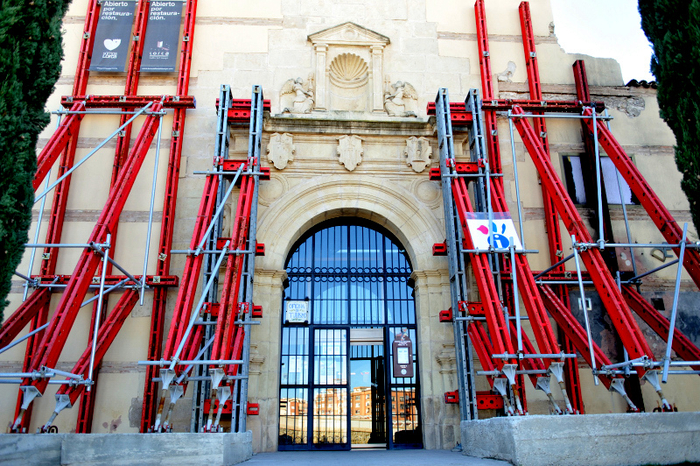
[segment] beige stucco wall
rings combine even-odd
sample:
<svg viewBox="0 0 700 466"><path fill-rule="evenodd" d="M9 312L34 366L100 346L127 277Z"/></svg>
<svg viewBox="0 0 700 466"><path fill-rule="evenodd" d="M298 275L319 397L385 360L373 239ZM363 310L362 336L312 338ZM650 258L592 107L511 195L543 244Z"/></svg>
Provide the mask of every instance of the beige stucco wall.
<svg viewBox="0 0 700 466"><path fill-rule="evenodd" d="M443 403L443 392L458 388L454 368L454 344L451 326L439 323L437 313L451 305L446 259L431 257L432 244L445 240L440 184L428 180L427 169L416 173L408 164L404 152L409 136L428 138L433 151L432 166L437 158L434 123L424 110L441 86L449 89L451 101L463 101L470 88L480 88L479 63L472 3L453 0L343 1L272 0L241 2L199 0L190 88L199 105L187 115L173 248L187 248L205 179L194 171L210 169L214 152L215 104L221 84L230 84L235 98L249 98L252 85L261 84L273 108L264 125L263 162L273 133L293 135L295 158L282 170L272 167L272 178L261 185L257 240L266 244L266 255L256 262L256 303L264 306L265 318L252 331L250 401L260 403L260 416L249 418L255 451L275 450L277 443L281 302L284 263L293 243L315 224L339 216L365 218L390 230L406 247L415 270L424 441L427 448L452 448L458 439L459 417L457 407ZM613 117L612 130L679 222L690 221L686 201L679 188L680 175L672 162L674 136L659 118L654 90L625 87L615 61L564 54L551 30L552 17L548 0L530 1L544 95L549 99L574 99L572 64L575 59L585 58L593 99L605 101ZM291 78L314 76L317 87L327 78L309 36L349 21L389 39L381 50L381 68L372 68L370 88L364 96L371 108L376 89L401 80L416 88L416 117L393 117L381 112L354 114L327 111L301 115L283 114L281 90ZM100 377L93 432L138 432L144 372L135 362L146 358L151 301L149 293L143 307L137 306L105 358ZM528 98L517 8L521 0L489 0L486 5L492 61L496 90L501 98ZM85 242L107 197L114 140L73 175L63 242ZM122 217L115 259L132 272L141 274L155 149L150 150ZM534 168L517 135L515 145L523 202L526 246L542 253L529 256L533 271L549 265L540 190ZM71 93L87 0L74 0L65 21L65 58L62 76L46 108L57 109L60 97ZM553 163L560 169L561 156L584 152L577 121L547 122ZM154 274L172 114L164 119L148 274ZM116 116L90 116L83 121L76 158L80 158L116 128ZM620 412L626 409L620 397L593 386L591 374L582 366L583 395L589 412ZM91 306L81 309L58 368L69 370L86 345ZM698 410L697 381L673 376L665 391L681 410ZM507 119L500 118L499 126L507 199L516 222L515 190ZM363 161L352 172L338 161L338 138L352 135L362 137ZM640 206L629 207L635 242L659 242L660 236ZM119 74L91 73L89 94L122 94L125 79ZM172 94L175 90L175 74L141 76L140 94ZM32 430L46 422L54 406L53 386L35 403ZM0 384L0 419L7 424L13 419L16 386ZM0 356L0 371L15 371L20 369L24 349L22 345ZM178 404L174 430L188 430L191 396L189 392ZM344 51L373 57L366 44L330 45L327 51L329 60ZM71 249L60 252L58 273L71 274L80 251ZM231 158L246 157L247 133L235 130L232 135ZM62 412L55 422L61 433L75 429L76 408ZM531 413L547 412L545 397L527 386ZM654 279L653 284L667 290L675 273L671 268ZM8 314L21 303L21 281L15 282ZM653 268L660 264L642 251L636 252L640 267ZM611 206L616 235L623 235L620 206ZM455 152L464 159L465 132L455 134ZM173 256L171 271L178 276L183 272L184 256ZM655 407L655 394L643 386L646 406ZM171 317L176 291L169 292L167 322ZM41 147L53 132L55 122L42 133ZM624 111L633 104L643 108L637 117ZM25 273L29 265L28 253L18 270ZM478 390L487 390L487 382L480 377ZM684 288L693 289L685 275ZM564 233L566 250L571 246Z"/></svg>

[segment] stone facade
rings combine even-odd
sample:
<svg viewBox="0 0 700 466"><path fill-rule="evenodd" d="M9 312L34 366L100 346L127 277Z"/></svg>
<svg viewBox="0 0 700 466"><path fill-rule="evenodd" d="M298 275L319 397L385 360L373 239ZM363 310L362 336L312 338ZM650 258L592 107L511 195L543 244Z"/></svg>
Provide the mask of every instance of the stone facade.
<svg viewBox="0 0 700 466"><path fill-rule="evenodd" d="M349 217L366 220L389 230L407 250L414 272L422 398L423 441L426 448L453 448L460 438L458 406L444 403L443 393L457 389L452 326L438 322L438 312L451 307L447 259L432 256L432 245L446 239L440 185L428 179L428 169L438 162L435 122L424 110L440 88L448 88L451 101L463 101L471 88L480 88L479 61L472 4L454 0L349 1L263 0L255 2L199 1L190 92L197 100L197 109L188 111L176 217L175 250L188 247L204 181L196 172L211 169L215 137L214 103L221 84L230 84L235 98L249 98L252 85L261 85L272 107L265 119L262 156L271 169L271 180L261 183L257 241L266 245L266 256L257 259L255 303L263 306L265 318L252 331L250 397L260 405L260 416L249 416L254 452L277 450L279 402L280 328L285 261L295 242L312 227L330 218ZM565 54L549 27L552 21L549 0L532 0L531 9L545 99L575 99L571 65L575 59L585 58L593 99L605 101L613 117L612 130L679 222L690 222L688 204L679 187L681 177L673 162L673 135L660 119L654 90L624 87L616 61ZM105 359L100 372L93 432L137 432L145 371L135 363L146 358L151 299L146 299L144 306L135 308ZM517 0L487 1L494 83L499 98L528 98ZM549 266L542 200L537 174L519 138L515 143L523 206L523 219L517 219L512 159L503 156L506 195L515 220L525 222L524 247L544 251L529 258L534 271ZM112 163L110 154L93 158L73 176L64 242L83 242L106 200ZM150 167L155 163L152 149L121 220L115 259L129 270L141 270L150 190ZM87 0L74 0L65 22L65 58L63 74L47 107L57 109L61 95L70 95ZM583 153L578 122L556 120L547 123L553 163L561 171L562 156ZM594 386L587 367L581 369L584 397L589 412L622 412L625 408L623 401ZM58 368L69 370L86 345L90 314L87 306L79 315ZM663 390L681 411L698 410L697 381L675 377ZM78 148L83 155L111 132L118 117L103 116L82 127ZM629 206L635 242L658 242L658 233L640 206ZM89 94L122 94L123 78L115 74L91 73ZM167 94L175 92L174 75L142 75L140 94ZM15 386L0 385L0 419L9 424L14 414ZM32 428L44 424L54 408L52 387L35 405ZM0 371L19 371L25 350L21 345L0 356ZM178 402L174 430L189 431L191 392ZM231 158L244 158L248 149L247 132L237 129L232 132ZM546 396L528 386L529 408L534 414L547 412ZM61 433L75 428L76 408L62 412L55 422ZM71 274L78 253L62 250L58 273ZM670 268L653 279L667 298L676 269ZM457 157L467 161L468 133L456 131L454 143ZM498 122L503 154L511 154L507 119ZM160 158L156 205L162 205L166 156ZM637 252L639 266L650 270L662 262L647 253ZM158 225L153 229L148 274L155 270ZM616 233L624 235L621 208L611 206ZM649 409L656 406L654 390L644 385L641 393ZM23 299L19 281L11 297L10 313ZM174 256L171 270L180 276L185 256ZM176 290L169 293L167 322L171 316ZM53 129L46 129L39 145L45 144ZM596 222L590 212L583 210L585 222ZM170 142L166 134L161 145L164 155ZM29 267L28 253L19 271ZM684 289L695 291L684 276ZM478 390L489 389L481 377Z"/></svg>

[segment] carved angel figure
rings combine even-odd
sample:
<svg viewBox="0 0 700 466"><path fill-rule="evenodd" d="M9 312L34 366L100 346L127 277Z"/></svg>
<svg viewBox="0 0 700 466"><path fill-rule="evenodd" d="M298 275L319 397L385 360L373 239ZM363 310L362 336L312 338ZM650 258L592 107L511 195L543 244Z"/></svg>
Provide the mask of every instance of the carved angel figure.
<svg viewBox="0 0 700 466"><path fill-rule="evenodd" d="M287 80L280 91L280 105L282 109L282 113L294 113L298 114L305 113L310 113L314 106L314 96L312 88L312 83L310 80L305 84L302 78Z"/></svg>
<svg viewBox="0 0 700 466"><path fill-rule="evenodd" d="M414 87L408 82L397 81L396 83L388 86L385 95L385 100L384 105L385 109L390 116L413 117L417 117L415 110L417 106L418 95Z"/></svg>

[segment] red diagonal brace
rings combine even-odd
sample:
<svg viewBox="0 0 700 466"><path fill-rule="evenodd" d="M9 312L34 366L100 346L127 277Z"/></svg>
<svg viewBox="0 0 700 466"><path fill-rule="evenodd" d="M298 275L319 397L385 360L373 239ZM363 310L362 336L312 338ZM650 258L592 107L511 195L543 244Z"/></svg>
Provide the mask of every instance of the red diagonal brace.
<svg viewBox="0 0 700 466"><path fill-rule="evenodd" d="M473 254L471 260L473 270L485 312L486 320L494 349L499 354L513 354L514 352L507 325L492 275L491 268L487 256L483 254ZM467 188L465 178L453 178L453 193L459 217L465 240L469 249L475 249L466 221L466 214L473 211ZM504 364L504 360L499 360L497 364L499 371Z"/></svg>
<svg viewBox="0 0 700 466"><path fill-rule="evenodd" d="M576 349L588 364L592 367L592 362L589 349L587 334L583 327L549 286L545 285L540 287L545 298L544 301L551 315L573 344ZM597 369L602 365L607 365L611 364L609 358L604 354L599 346L593 341L593 348ZM600 379L609 390L611 381L608 377L601 377Z"/></svg>
<svg viewBox="0 0 700 466"><path fill-rule="evenodd" d="M69 114L62 120L60 125L51 137L37 158L37 171L33 180L33 189L37 190L39 186L61 153L67 146L72 136L76 136L82 119L85 114ZM85 102L75 102L71 108L71 111L81 111L85 109Z"/></svg>
<svg viewBox="0 0 700 466"><path fill-rule="evenodd" d="M0 348L7 346L15 339L26 325L38 314L42 307L48 303L50 299L50 291L45 288L33 292L29 297L4 323L0 331Z"/></svg>
<svg viewBox="0 0 700 466"><path fill-rule="evenodd" d="M107 351L110 347L128 316L139 298L139 291L135 289L130 289L123 294L107 318L100 326L96 343L96 350L94 362L95 368L99 365ZM89 367L91 351L91 344L87 347L70 372L74 374L83 375L84 379L87 379L89 375ZM69 394L72 406L85 389L86 385L80 385L73 387L63 384L56 394Z"/></svg>
<svg viewBox="0 0 700 466"><path fill-rule="evenodd" d="M615 281L609 273L601 255L599 249L590 249L581 252L581 257L586 267L622 341L632 360L644 356L653 360L653 355L636 321L629 310ZM588 243L593 242L566 190L561 182L544 150L538 137L529 122L524 118L515 118L514 123L539 173L543 183L551 194L558 212L561 216L569 233L576 236L577 241ZM525 113L517 105L512 111L516 115ZM641 366L637 370L641 378L645 371Z"/></svg>
<svg viewBox="0 0 700 466"><path fill-rule="evenodd" d="M170 359L177 349L183 337L188 324L193 303L195 299L197 287L204 258L203 254L197 255L188 255L186 260L172 320L164 351L164 359ZM201 242L208 227L211 222L216 204L216 195L219 184L218 176L211 175L207 177L189 249L195 250Z"/></svg>
<svg viewBox="0 0 700 466"><path fill-rule="evenodd" d="M223 314L221 313L216 325L215 339L212 350L212 359L218 359L230 352L230 346L233 341L236 330L234 323L238 316L238 306L240 286L242 277L245 256L241 254L228 256L222 295ZM253 196L254 180L251 176L244 176L242 180L234 222L232 229L232 237L231 248L240 250L245 249L248 237L250 216Z"/></svg>
<svg viewBox="0 0 700 466"><path fill-rule="evenodd" d="M652 189L619 143L614 137L603 121L597 120L597 129L599 142L607 154L629 186L632 192L643 206L667 242L673 244L679 244L682 240L682 230L666 207ZM694 249L687 248L684 255L683 265L697 286L700 287L700 253ZM593 128L593 119L583 119L591 132ZM586 109L583 114L590 117L593 111ZM674 252L679 256L680 248L674 248Z"/></svg>
<svg viewBox="0 0 700 466"><path fill-rule="evenodd" d="M662 338L668 342L670 323L668 319L661 314L632 287L626 286L622 288L624 296L630 306L644 321L653 330ZM672 348L678 356L687 361L700 361L700 349L682 332L675 327ZM700 366L694 366L693 370L700 370Z"/></svg>

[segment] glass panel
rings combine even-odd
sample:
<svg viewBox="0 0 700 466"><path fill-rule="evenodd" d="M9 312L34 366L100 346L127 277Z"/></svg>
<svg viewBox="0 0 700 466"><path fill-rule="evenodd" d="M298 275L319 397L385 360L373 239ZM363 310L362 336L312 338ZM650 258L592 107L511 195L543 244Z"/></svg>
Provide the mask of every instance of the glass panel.
<svg viewBox="0 0 700 466"><path fill-rule="evenodd" d="M308 415L308 389L304 388L295 388L291 389L283 388L280 394L280 410L279 445L302 445L308 443L307 427Z"/></svg>
<svg viewBox="0 0 700 466"><path fill-rule="evenodd" d="M318 445L329 444L348 444L347 425L347 415L346 411L347 401L347 388L316 388L314 392L313 423L313 443Z"/></svg>
<svg viewBox="0 0 700 466"><path fill-rule="evenodd" d="M304 385L308 384L308 361L309 357L308 342L309 337L307 328L283 328L282 336L281 373L281 385Z"/></svg>
<svg viewBox="0 0 700 466"><path fill-rule="evenodd" d="M343 283L338 277L316 276L314 285L315 289L313 308L313 324L340 324L347 323L347 315L348 287L347 283Z"/></svg>
<svg viewBox="0 0 700 466"><path fill-rule="evenodd" d="M314 385L343 385L347 384L347 329L316 329L314 336Z"/></svg>
<svg viewBox="0 0 700 466"><path fill-rule="evenodd" d="M415 387L396 387L391 389L392 411L392 428L393 442L396 444L417 444L422 442L418 414L416 392Z"/></svg>

